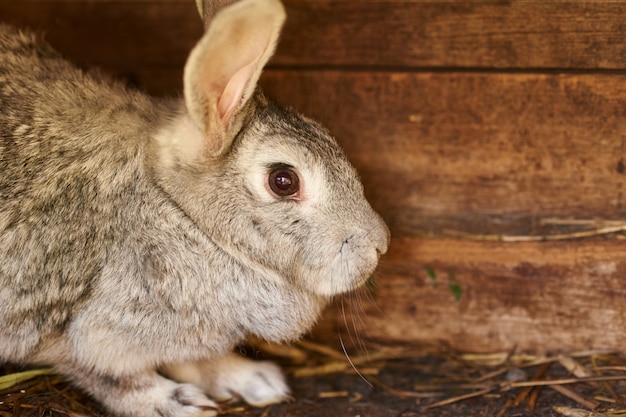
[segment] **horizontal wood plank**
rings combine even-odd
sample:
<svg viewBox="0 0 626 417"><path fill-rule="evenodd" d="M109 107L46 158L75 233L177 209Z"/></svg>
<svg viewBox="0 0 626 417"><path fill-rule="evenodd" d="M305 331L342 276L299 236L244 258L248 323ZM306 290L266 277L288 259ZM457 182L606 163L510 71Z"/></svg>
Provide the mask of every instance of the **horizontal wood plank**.
<svg viewBox="0 0 626 417"><path fill-rule="evenodd" d="M283 66L385 68L489 68L512 69L593 69L617 70L626 68L626 28L622 23L626 14L626 3L606 1L586 2L528 2L524 1L494 2L348 1L286 0L288 19L273 65ZM57 1L28 1L0 0L0 20L45 30L53 43L69 56L81 62L114 67L131 67L137 64L159 66L181 66L189 49L203 32L192 1Z"/></svg>
<svg viewBox="0 0 626 417"><path fill-rule="evenodd" d="M442 341L456 349L481 352L510 351L515 348L521 351L552 352L586 349L622 350L626 343L624 302L626 291L623 281L626 271L623 241L596 239L584 241L549 243L499 243L469 242L446 239L422 239L408 238L395 240L381 267L373 299L354 299L351 308L337 314L337 325L345 328L342 332L391 341L432 343Z"/></svg>
<svg viewBox="0 0 626 417"><path fill-rule="evenodd" d="M202 26L195 4L189 1L179 2L142 1L144 2L38 1L24 1L0 0L0 21L37 30L43 32L50 44L74 62L87 66L100 66L128 71L138 67L171 68L182 68L190 51L202 34Z"/></svg>
<svg viewBox="0 0 626 417"><path fill-rule="evenodd" d="M515 1L499 2L494 1L448 2L426 1L330 1L326 2L293 0L287 2L289 18L276 63L299 65L337 65L387 67L500 68L624 68L626 63L626 30L619 16L626 17L626 3L605 1L587 2L556 1L542 2Z"/></svg>

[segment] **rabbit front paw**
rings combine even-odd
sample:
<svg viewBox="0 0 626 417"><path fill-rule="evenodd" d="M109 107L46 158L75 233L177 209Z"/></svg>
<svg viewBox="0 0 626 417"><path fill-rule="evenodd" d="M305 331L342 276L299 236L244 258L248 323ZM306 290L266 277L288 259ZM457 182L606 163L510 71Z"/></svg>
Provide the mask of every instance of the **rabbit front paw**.
<svg viewBox="0 0 626 417"><path fill-rule="evenodd" d="M166 403L157 408L157 415L161 416L178 417L187 417L197 415L202 413L202 417L212 417L218 415L217 411L218 405L213 401L207 398L200 388L190 384L177 384L168 397Z"/></svg>
<svg viewBox="0 0 626 417"><path fill-rule="evenodd" d="M218 401L223 401L235 399L240 399L254 406L261 407L269 404L282 402L290 399L290 392L282 372L278 366L270 362L264 361L254 361L232 354L211 361L170 365L164 369L165 374L178 381L191 383L200 387L211 397Z"/></svg>
<svg viewBox="0 0 626 417"><path fill-rule="evenodd" d="M190 417L202 413L202 417L217 416L218 405L204 394L201 389L193 385L177 383L159 376L153 380L151 385L136 385L131 389L125 389L114 396L110 387L102 392L108 394L101 401L116 413L131 417L152 417L156 416L167 417Z"/></svg>
<svg viewBox="0 0 626 417"><path fill-rule="evenodd" d="M74 382L89 392L112 412L121 416L130 417L190 417L202 413L202 417L217 416L218 405L207 397L201 389L194 385L177 383L160 375L153 371L125 376L111 375L104 376L96 373L86 372L82 368L73 367L69 369L65 367L62 371L72 378Z"/></svg>
<svg viewBox="0 0 626 417"><path fill-rule="evenodd" d="M242 399L249 404L260 407L270 404L284 401L290 399L290 391L280 368L272 362L259 362L246 360L233 366L223 369L222 377L215 380L212 395L215 398L233 397L233 395Z"/></svg>

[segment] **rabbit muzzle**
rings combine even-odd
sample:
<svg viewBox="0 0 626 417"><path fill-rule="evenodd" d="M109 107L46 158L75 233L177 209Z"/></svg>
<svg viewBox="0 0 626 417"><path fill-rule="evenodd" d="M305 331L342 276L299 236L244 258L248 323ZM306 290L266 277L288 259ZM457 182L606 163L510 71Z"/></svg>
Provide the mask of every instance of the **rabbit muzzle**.
<svg viewBox="0 0 626 417"><path fill-rule="evenodd" d="M390 240L390 233L388 227L378 214L369 208L366 216L354 227L345 239L340 242L339 249L327 266L319 270L320 274L310 281L314 286L314 291L320 295L332 296L357 289L368 280L376 268L380 257L387 251Z"/></svg>

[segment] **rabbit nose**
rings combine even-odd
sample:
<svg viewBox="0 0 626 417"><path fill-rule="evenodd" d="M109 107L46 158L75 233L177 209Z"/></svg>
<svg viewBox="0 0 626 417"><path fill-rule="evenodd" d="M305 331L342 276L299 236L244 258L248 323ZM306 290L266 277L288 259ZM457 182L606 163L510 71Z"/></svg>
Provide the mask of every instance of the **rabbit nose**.
<svg viewBox="0 0 626 417"><path fill-rule="evenodd" d="M376 251L379 257L387 252L390 243L391 235L390 231L388 227L381 217L377 214L378 220L377 218L379 224L378 229L377 238L375 243L376 247Z"/></svg>
<svg viewBox="0 0 626 417"><path fill-rule="evenodd" d="M365 214L366 223L369 227L366 228L365 238L366 238L370 247L371 248L375 249L378 258L387 252L391 236L390 231L386 224L380 215L369 206Z"/></svg>

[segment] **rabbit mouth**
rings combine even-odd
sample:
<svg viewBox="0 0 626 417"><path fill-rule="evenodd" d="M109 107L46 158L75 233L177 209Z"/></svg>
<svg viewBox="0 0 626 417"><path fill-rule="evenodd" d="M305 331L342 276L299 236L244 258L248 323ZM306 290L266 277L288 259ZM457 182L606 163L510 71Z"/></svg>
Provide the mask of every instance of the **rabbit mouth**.
<svg viewBox="0 0 626 417"><path fill-rule="evenodd" d="M373 273L378 263L380 252L373 246L364 241L358 235L353 235L343 241L340 249L326 267L320 269L313 276L309 278L315 293L326 296L331 296L355 290L364 285Z"/></svg>

